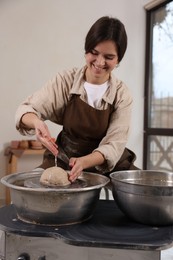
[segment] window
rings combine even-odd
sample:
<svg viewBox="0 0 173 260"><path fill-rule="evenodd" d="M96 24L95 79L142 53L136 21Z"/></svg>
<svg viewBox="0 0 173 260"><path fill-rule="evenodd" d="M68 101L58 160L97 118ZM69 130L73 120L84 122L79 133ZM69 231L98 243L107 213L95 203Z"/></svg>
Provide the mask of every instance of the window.
<svg viewBox="0 0 173 260"><path fill-rule="evenodd" d="M158 6L148 11L147 10L146 44L146 59L145 82L145 105L144 109L145 113L144 118L144 155L143 168L146 169L169 170L173 170L173 0L171 1L166 1Z"/></svg>

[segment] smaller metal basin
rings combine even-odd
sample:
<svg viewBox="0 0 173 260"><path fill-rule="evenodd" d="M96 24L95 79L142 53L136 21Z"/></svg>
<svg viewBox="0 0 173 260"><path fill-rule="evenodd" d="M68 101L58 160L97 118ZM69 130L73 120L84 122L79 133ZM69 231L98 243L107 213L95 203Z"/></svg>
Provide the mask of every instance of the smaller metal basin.
<svg viewBox="0 0 173 260"><path fill-rule="evenodd" d="M11 200L15 207L17 212L18 218L26 222L38 224L51 225L66 225L78 223L85 221L92 217L93 212L98 201L101 189L109 182L109 178L98 174L90 173L84 173L80 176L79 181L77 186L73 185L70 187L62 187L54 188L37 186L38 180L41 176L42 172L31 171L33 172L18 173L6 176L1 179L2 184L10 188ZM83 182L86 185L78 185ZM37 187L32 187L33 183ZM31 188L29 186L31 182ZM27 184L25 187L25 182Z"/></svg>
<svg viewBox="0 0 173 260"><path fill-rule="evenodd" d="M112 191L114 199L118 205L121 210L128 216L134 220L141 223L149 225L155 225L159 226L166 225L173 225L173 173L169 172L146 170L135 170L133 171L124 171L114 172L110 174L112 186Z"/></svg>

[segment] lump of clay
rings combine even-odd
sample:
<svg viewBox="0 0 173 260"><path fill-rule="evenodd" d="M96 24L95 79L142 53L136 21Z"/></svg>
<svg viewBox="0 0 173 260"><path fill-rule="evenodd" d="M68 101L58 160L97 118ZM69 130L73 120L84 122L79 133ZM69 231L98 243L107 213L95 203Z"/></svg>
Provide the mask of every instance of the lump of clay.
<svg viewBox="0 0 173 260"><path fill-rule="evenodd" d="M40 183L47 186L66 186L72 183L68 180L68 174L65 170L60 167L58 167L54 166L54 167L47 168L42 174L40 178Z"/></svg>

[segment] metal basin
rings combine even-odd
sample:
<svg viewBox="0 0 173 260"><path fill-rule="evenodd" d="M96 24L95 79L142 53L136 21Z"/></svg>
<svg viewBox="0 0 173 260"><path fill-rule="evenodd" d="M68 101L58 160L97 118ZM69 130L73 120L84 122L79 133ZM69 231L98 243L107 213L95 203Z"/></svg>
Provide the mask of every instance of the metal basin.
<svg viewBox="0 0 173 260"><path fill-rule="evenodd" d="M149 225L169 225L173 224L173 172L167 172L147 170L136 170L134 171L124 171L114 172L110 174L111 179L113 196L120 209L128 216L134 220L141 223Z"/></svg>
<svg viewBox="0 0 173 260"><path fill-rule="evenodd" d="M6 176L1 179L2 184L10 188L11 200L15 207L17 212L18 218L24 221L37 224L56 225L62 225L73 224L85 221L92 217L93 212L98 201L101 189L109 182L109 178L104 176L92 173L84 173L80 176L79 181L86 184L81 186L61 187L56 188L38 187L32 188L24 186L25 182L29 182L30 180L39 179L42 173L34 171L35 172L18 173Z"/></svg>

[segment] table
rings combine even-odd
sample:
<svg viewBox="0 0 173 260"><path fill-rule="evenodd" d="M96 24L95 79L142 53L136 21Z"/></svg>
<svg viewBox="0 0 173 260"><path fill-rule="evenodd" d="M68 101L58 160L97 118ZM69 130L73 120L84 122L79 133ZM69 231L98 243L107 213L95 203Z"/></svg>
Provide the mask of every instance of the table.
<svg viewBox="0 0 173 260"><path fill-rule="evenodd" d="M39 155L43 155L43 154L45 151L45 149L37 149L39 150L33 149L22 149L18 148L16 149L9 147L7 147L4 154L7 156L7 162L6 175L7 175L18 172L17 171L17 169L18 159L22 157L22 156L26 156L35 155L35 156ZM10 204L10 193L8 188L6 188L6 203L7 205Z"/></svg>
<svg viewBox="0 0 173 260"><path fill-rule="evenodd" d="M161 227L149 226L137 223L131 220L121 212L114 201L108 200L100 200L96 207L92 218L88 221L79 224L63 226L48 226L32 224L24 222L18 219L15 209L13 205L6 206L0 209L0 229L2 232L1 247L0 252L2 256L9 260L18 259L18 255L26 254L31 257L27 259L47 259L51 260L58 259L64 260L69 259L74 260L78 259L85 260L112 260L116 259L121 260L160 260L162 250L172 247L173 241L173 226L165 226Z"/></svg>

